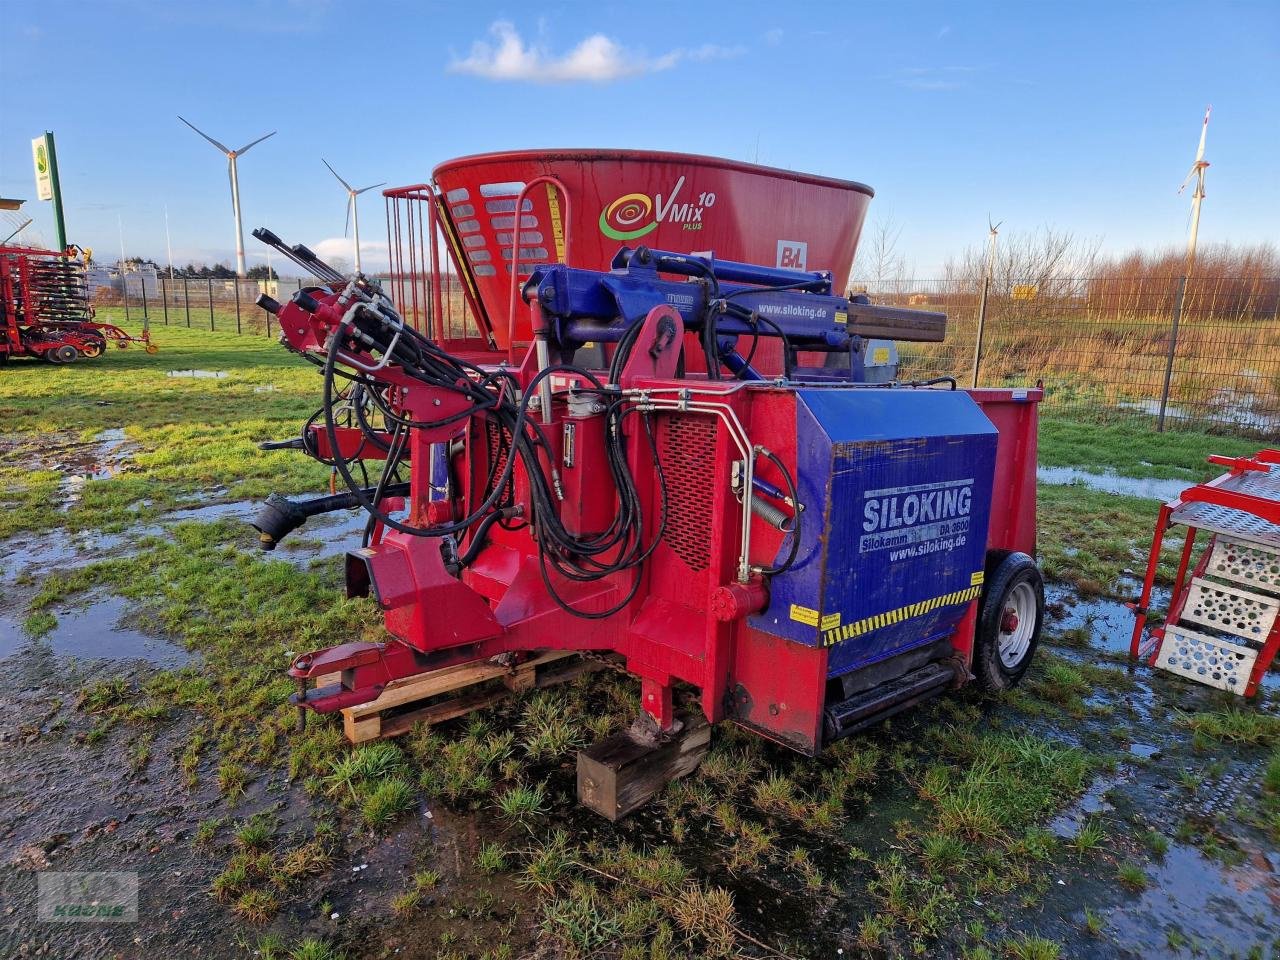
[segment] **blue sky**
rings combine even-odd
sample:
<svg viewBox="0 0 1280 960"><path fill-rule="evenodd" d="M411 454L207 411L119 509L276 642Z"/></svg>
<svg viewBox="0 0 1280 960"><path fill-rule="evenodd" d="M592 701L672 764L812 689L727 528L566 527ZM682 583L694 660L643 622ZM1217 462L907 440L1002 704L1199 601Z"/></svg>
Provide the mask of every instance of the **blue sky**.
<svg viewBox="0 0 1280 960"><path fill-rule="evenodd" d="M1192 160L1203 110L1213 103L1201 242L1277 240L1280 231L1280 3L860 3L696 2L496 4L225 0L215 3L2 1L0 13L0 195L28 198L37 236L53 242L50 204L34 202L30 140L47 128L56 132L70 239L115 260L121 221L128 253L165 260L164 209L168 207L175 261L231 261L233 238L224 159L176 119L179 113L234 148L274 128L280 132L240 161L245 221L328 250L341 250L345 197L319 160L322 155L354 184L422 182L437 162L472 152L538 146L613 146L707 153L860 180L876 187L871 220L888 216L902 229L899 245L921 278L935 274L948 256L985 238L988 212L1014 231L1046 225L1102 240L1104 251L1185 244L1189 202L1175 193ZM373 190L362 207L362 232L374 250L385 237L380 196Z"/></svg>

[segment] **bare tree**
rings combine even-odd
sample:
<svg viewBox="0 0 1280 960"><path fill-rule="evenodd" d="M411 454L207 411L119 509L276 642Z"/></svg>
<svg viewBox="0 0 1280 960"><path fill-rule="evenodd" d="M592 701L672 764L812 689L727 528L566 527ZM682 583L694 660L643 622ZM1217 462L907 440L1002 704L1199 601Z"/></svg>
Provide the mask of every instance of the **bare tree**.
<svg viewBox="0 0 1280 960"><path fill-rule="evenodd" d="M872 284L876 293L897 292L907 285L909 270L905 256L900 252L899 243L903 227L895 221L891 211L886 211L883 216L877 217L868 230L864 230L851 275L861 282Z"/></svg>
<svg viewBox="0 0 1280 960"><path fill-rule="evenodd" d="M1033 285L1043 289L1090 275L1097 267L1101 238L1081 238L1070 232L1045 225L1031 232L1004 231L1000 234L992 275L992 287L1005 294L1016 285ZM945 279L976 287L980 285L987 268L988 246L987 242L975 242L958 256L949 259L944 267Z"/></svg>

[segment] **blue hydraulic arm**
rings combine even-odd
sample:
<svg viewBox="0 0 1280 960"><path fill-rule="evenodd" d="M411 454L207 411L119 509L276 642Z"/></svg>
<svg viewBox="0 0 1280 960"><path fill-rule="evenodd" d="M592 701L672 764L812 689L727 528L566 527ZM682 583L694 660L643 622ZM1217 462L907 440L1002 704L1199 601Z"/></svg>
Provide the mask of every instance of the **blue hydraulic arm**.
<svg viewBox="0 0 1280 960"><path fill-rule="evenodd" d="M655 306L668 305L680 312L686 329L706 337L709 324L722 362L734 374L747 380L760 377L735 350L738 337L780 336L789 352L853 353L849 364L828 367L836 379L861 379L851 367L860 366L860 349L868 337L909 340L941 341L945 328L945 314L872 305L861 296L852 300L832 293L832 277L828 271L796 271L658 250L623 247L615 257L608 273L554 264L539 267L524 286L524 299L541 305L549 344L567 355L587 342L617 342Z"/></svg>

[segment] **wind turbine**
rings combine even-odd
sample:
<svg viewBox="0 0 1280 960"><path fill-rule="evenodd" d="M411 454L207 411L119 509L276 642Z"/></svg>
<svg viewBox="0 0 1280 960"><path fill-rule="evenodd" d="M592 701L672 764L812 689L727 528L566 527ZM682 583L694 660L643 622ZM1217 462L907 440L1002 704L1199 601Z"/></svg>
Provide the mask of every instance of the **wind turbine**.
<svg viewBox="0 0 1280 960"><path fill-rule="evenodd" d="M989 241L987 265L987 276L993 278L995 265L996 253L996 244L999 226L1000 227L1004 221L1000 221L993 224L989 214Z"/></svg>
<svg viewBox="0 0 1280 960"><path fill-rule="evenodd" d="M1193 193L1190 231L1189 235L1185 273L1189 275L1192 269L1196 250L1201 204L1205 196L1204 184L1206 168L1210 165L1204 158L1207 130L1212 106L1208 106L1205 113L1196 158L1178 192L1180 196L1193 178L1197 181Z"/></svg>
<svg viewBox="0 0 1280 960"><path fill-rule="evenodd" d="M357 189L352 188L350 184L341 177L327 161L322 158L324 164L346 190L348 195L347 218L344 227L344 236L346 236L349 228L354 226L353 234L354 252L354 272L361 273L360 247L357 198L359 194L386 184L384 182Z"/></svg>
<svg viewBox="0 0 1280 960"><path fill-rule="evenodd" d="M244 247L237 170L237 158L262 141L274 135L275 130L251 142L238 150L231 150L179 116L181 121L223 153L228 158L228 172L236 234L236 266L237 276L243 278L246 274Z"/></svg>

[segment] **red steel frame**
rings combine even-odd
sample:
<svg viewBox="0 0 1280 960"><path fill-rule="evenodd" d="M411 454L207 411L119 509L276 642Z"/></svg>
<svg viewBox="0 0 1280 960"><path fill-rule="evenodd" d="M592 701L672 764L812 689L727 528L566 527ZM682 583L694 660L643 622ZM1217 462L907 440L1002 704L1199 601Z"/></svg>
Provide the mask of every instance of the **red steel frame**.
<svg viewBox="0 0 1280 960"><path fill-rule="evenodd" d="M1171 516L1184 504L1199 502L1218 505L1250 514L1280 526L1280 502L1221 488L1222 484L1249 471L1268 472L1280 463L1280 449L1264 448L1251 457L1234 458L1216 455L1210 456L1208 462L1228 467L1228 472L1208 482L1188 488L1175 500L1160 507L1140 596L1136 602L1127 604L1136 616L1130 647L1130 659L1139 659L1165 533L1172 525ZM1171 595L1170 608L1164 625L1150 630L1151 642L1146 659L1149 664L1154 664L1158 658L1166 626L1179 620L1189 593L1191 580L1204 574L1217 535L1211 537L1189 578L1187 573L1198 532L1197 528L1188 526ZM1252 698L1280 648L1280 618L1278 618L1258 653L1243 695Z"/></svg>

